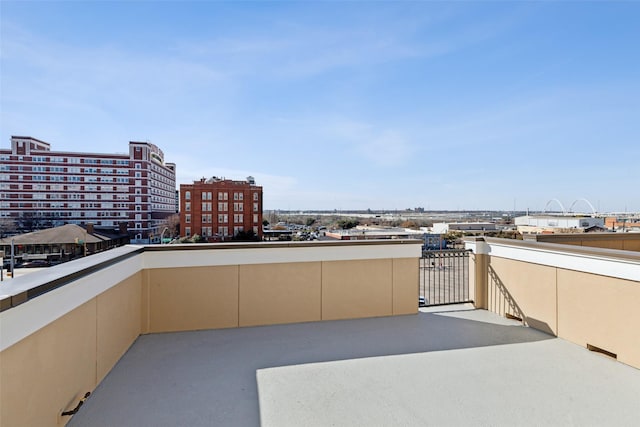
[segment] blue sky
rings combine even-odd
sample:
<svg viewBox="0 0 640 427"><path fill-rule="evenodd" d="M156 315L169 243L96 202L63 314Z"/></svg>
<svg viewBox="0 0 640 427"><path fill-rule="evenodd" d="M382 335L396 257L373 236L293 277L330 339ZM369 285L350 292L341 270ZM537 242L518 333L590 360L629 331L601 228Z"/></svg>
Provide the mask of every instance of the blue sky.
<svg viewBox="0 0 640 427"><path fill-rule="evenodd" d="M0 144L7 148L11 135L28 135L50 142L54 150L75 151L125 152L129 140L149 140L164 150L166 160L177 164L178 184L216 175L239 180L251 174L264 189L264 209L400 209L420 206L429 209L542 209L554 197L567 207L579 198L587 198L601 211L640 211L640 2L147 2L0 2L1 48ZM587 205L579 201L573 209L587 211Z"/></svg>

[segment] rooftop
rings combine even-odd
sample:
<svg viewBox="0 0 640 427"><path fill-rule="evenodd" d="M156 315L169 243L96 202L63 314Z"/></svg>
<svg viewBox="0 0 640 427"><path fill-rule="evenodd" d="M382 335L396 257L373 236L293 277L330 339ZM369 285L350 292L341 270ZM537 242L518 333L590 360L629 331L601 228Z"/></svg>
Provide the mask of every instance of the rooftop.
<svg viewBox="0 0 640 427"><path fill-rule="evenodd" d="M453 263L447 251L436 264L424 261L421 240L374 240L350 242L297 242L124 246L6 281L0 287L0 425L75 426L185 426L430 425L636 425L640 415L640 336L636 327L640 324L640 253L630 250L612 249L620 241L597 241L600 247L491 238L465 239L464 263ZM453 305L425 310L418 307L419 300L432 302L430 291L449 289L458 282L466 287L454 301L473 301L473 305ZM640 243L624 238L624 245Z"/></svg>
<svg viewBox="0 0 640 427"><path fill-rule="evenodd" d="M640 371L579 346L486 311L460 305L422 310L417 315L144 335L140 336L68 424L72 426L180 426L230 425L236 426L417 425L637 425L640 414L637 398L640 394Z"/></svg>

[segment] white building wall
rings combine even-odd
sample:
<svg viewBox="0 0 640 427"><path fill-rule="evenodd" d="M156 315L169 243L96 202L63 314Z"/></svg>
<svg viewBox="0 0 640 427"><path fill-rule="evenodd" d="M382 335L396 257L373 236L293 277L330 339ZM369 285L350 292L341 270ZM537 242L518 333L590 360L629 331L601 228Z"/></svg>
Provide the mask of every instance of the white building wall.
<svg viewBox="0 0 640 427"><path fill-rule="evenodd" d="M516 226L526 226L552 228L587 228L595 226L604 227L604 219L600 218L586 217L572 217L550 216L524 216L520 217L516 217L514 221Z"/></svg>
<svg viewBox="0 0 640 427"><path fill-rule="evenodd" d="M444 222L440 222L442 223L434 223L432 228L432 232L436 234L444 234L448 232L449 230L449 224Z"/></svg>

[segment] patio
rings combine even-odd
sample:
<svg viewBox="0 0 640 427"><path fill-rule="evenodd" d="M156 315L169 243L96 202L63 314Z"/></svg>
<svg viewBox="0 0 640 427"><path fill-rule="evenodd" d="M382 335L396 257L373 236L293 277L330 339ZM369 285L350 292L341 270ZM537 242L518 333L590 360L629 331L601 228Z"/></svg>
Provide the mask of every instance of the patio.
<svg viewBox="0 0 640 427"><path fill-rule="evenodd" d="M640 371L569 342L530 328L487 311L466 305L426 309L415 315L144 335L140 336L67 425L74 426L265 426L486 425L636 425L640 417Z"/></svg>

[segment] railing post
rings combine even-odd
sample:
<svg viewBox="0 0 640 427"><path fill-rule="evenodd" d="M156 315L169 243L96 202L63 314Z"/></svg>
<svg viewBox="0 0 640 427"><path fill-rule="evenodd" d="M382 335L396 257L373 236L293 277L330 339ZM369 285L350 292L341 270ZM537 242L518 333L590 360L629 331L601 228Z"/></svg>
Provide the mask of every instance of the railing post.
<svg viewBox="0 0 640 427"><path fill-rule="evenodd" d="M489 253L490 249L489 246L482 237L465 240L465 245L467 249L471 249L472 253L469 265L469 276L470 292L473 296L473 300L476 308L484 309L488 309L488 275Z"/></svg>

